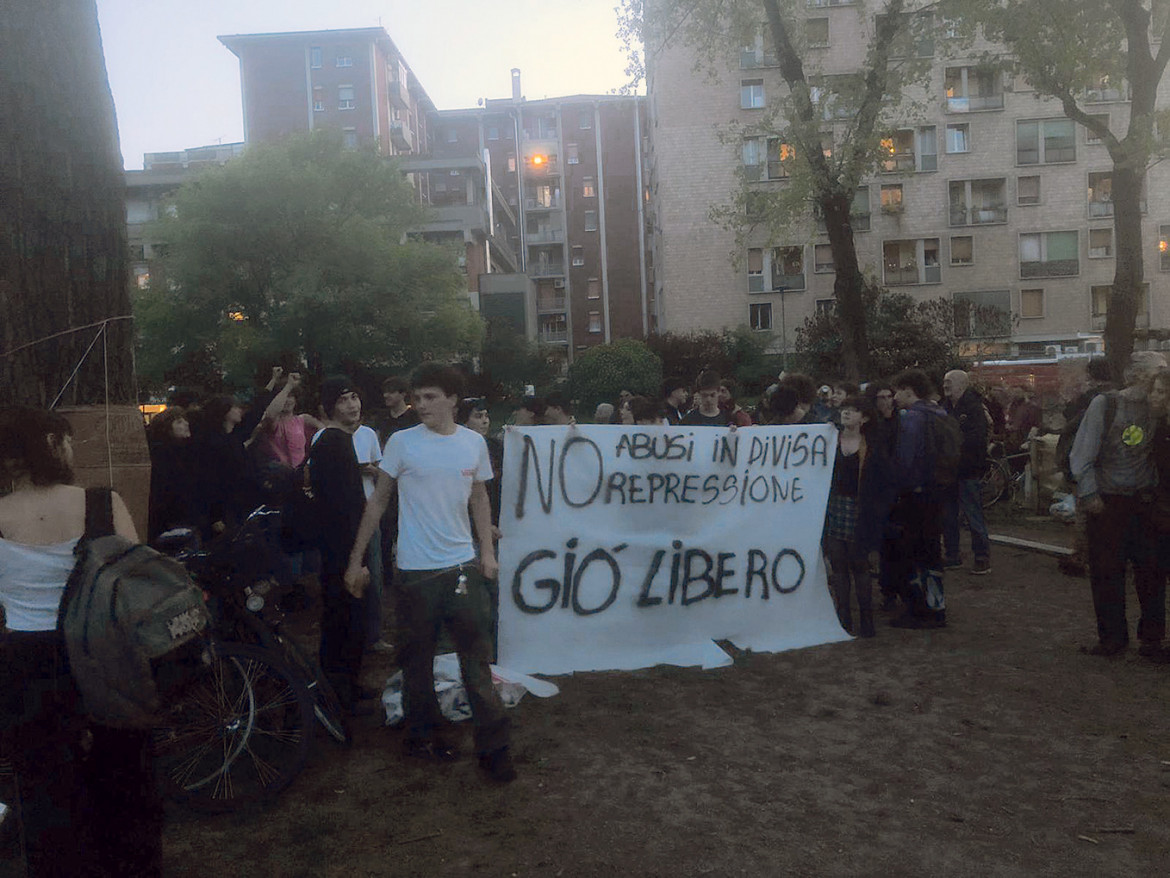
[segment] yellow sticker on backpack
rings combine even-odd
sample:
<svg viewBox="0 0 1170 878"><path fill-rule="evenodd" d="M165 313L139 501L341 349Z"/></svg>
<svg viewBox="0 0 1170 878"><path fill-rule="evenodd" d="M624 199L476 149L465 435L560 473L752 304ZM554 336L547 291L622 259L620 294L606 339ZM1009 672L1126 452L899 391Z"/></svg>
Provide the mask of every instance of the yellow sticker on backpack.
<svg viewBox="0 0 1170 878"><path fill-rule="evenodd" d="M1124 429L1122 435L1122 442L1126 445L1132 447L1140 445L1144 440L1145 436L1143 428L1135 424L1131 424Z"/></svg>

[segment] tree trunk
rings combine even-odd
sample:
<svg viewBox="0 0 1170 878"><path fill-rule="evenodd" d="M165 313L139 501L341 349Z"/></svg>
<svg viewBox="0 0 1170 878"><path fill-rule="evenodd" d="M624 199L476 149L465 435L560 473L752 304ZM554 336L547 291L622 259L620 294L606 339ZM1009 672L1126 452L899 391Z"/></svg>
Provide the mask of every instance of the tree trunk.
<svg viewBox="0 0 1170 878"><path fill-rule="evenodd" d="M67 330L130 314L124 196L125 186L114 111L102 53L95 0L5 0L0 7L0 78L5 96L0 102L0 329L0 404L49 405L56 397L98 333L98 327L74 333ZM105 402L108 388L110 402L134 402L131 320L108 322L106 337L98 339L61 401L72 405Z"/></svg>
<svg viewBox="0 0 1170 878"><path fill-rule="evenodd" d="M860 269L850 217L851 200L842 194L833 194L821 199L820 203L827 230L835 268L834 292L841 329L842 346L840 364L841 376L857 383L868 376L869 353L864 296L866 283Z"/></svg>
<svg viewBox="0 0 1170 878"><path fill-rule="evenodd" d="M1134 348L1134 332L1144 277L1140 199L1145 172L1144 165L1140 171L1115 164L1112 175L1112 200L1115 220L1116 256L1114 282L1108 302L1104 335L1107 355L1115 375L1120 378Z"/></svg>

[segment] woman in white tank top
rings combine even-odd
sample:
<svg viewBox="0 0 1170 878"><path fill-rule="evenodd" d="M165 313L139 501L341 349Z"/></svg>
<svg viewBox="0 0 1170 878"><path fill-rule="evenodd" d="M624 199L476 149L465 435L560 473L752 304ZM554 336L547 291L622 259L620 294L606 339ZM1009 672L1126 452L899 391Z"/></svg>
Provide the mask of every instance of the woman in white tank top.
<svg viewBox="0 0 1170 878"><path fill-rule="evenodd" d="M73 485L71 428L61 415L34 409L16 408L0 411L0 491L8 491L0 500L0 601L6 621L0 636L0 755L12 761L17 774L29 875L101 874L118 875L160 875L162 813L149 767L147 733L110 729L90 723L83 715L79 696L69 674L67 654L56 624L59 604L75 561L74 550L86 526L86 491ZM120 496L111 494L114 531L137 542L135 527Z"/></svg>

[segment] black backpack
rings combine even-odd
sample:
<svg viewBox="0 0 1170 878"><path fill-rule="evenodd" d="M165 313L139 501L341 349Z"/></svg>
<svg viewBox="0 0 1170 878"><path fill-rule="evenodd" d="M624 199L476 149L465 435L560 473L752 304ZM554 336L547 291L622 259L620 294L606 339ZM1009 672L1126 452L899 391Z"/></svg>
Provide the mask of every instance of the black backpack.
<svg viewBox="0 0 1170 878"><path fill-rule="evenodd" d="M205 639L211 620L201 591L181 564L147 546L137 544L115 534L110 489L89 489L86 493L86 529L75 551L77 561L65 588L58 614L58 628L64 639L73 678L81 694L85 713L97 723L114 727L147 729L157 726L171 696L187 681L199 673Z"/></svg>
<svg viewBox="0 0 1170 878"><path fill-rule="evenodd" d="M948 488L957 483L961 456L962 434L959 421L950 414L940 410L926 413L926 423L925 438L927 459L930 463L931 481L927 487L942 489Z"/></svg>

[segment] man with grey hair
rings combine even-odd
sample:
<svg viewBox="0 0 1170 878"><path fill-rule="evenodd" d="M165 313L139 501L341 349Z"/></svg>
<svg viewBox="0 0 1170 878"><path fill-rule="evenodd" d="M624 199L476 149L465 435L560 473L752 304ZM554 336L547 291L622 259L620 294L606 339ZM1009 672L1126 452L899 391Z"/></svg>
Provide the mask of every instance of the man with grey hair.
<svg viewBox="0 0 1170 878"><path fill-rule="evenodd" d="M1125 595L1126 564L1132 563L1140 612L1137 633L1141 655L1154 659L1162 658L1162 642L1165 632L1165 585L1156 568L1156 550L1152 511L1156 472L1151 453L1155 422L1147 401L1148 382L1157 369L1166 367L1165 357L1155 351L1134 352L1125 371L1123 391L1103 393L1092 400L1077 431L1070 454L1070 466L1077 482L1078 503L1085 506L1090 580L1097 621L1098 643L1086 651L1093 655L1112 656L1125 650L1129 640Z"/></svg>
<svg viewBox="0 0 1170 878"><path fill-rule="evenodd" d="M990 544L982 510L982 495L981 480L987 465L988 419L981 396L971 385L968 374L960 369L945 373L942 383L946 409L959 423L962 439L956 484L943 497L943 516L944 568L961 568L959 512L961 508L970 528L973 559L971 574L982 575L990 573Z"/></svg>

